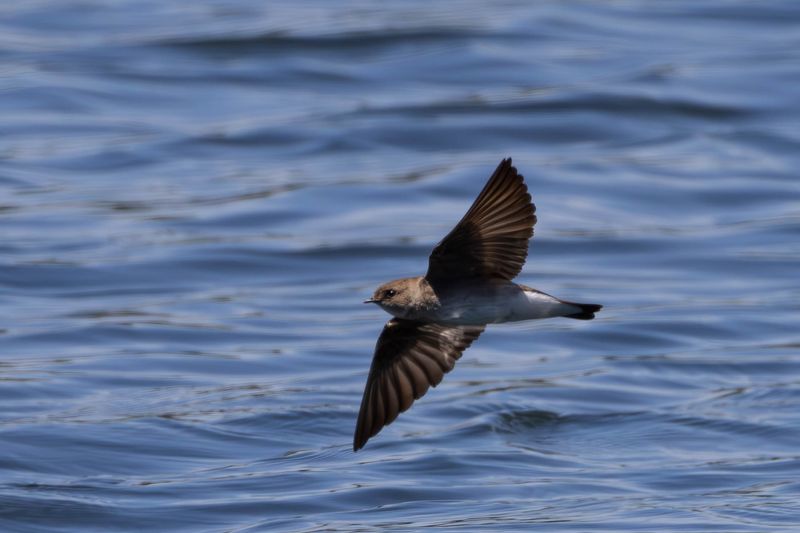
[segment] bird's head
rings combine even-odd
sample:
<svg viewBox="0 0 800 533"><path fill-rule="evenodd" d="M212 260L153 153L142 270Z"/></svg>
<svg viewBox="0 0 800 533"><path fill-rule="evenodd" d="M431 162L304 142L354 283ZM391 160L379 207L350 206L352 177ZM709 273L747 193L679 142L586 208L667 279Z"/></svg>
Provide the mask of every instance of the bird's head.
<svg viewBox="0 0 800 533"><path fill-rule="evenodd" d="M394 316L402 318L410 311L413 306L414 290L415 285L414 282L415 278L404 278L384 283L375 290L372 297L364 301L364 303L375 303L383 309Z"/></svg>

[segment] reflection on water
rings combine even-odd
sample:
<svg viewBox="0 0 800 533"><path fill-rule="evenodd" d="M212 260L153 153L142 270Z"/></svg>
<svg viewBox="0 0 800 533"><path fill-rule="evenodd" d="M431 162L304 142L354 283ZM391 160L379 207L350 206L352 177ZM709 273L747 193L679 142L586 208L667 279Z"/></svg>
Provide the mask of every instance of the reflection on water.
<svg viewBox="0 0 800 533"><path fill-rule="evenodd" d="M458 528L494 530L542 524L552 530L663 531L794 531L798 522L800 395L798 154L798 6L785 0L764 5L720 2L515 3L492 7L468 1L446 8L415 1L391 7L367 2L256 5L248 2L173 4L132 2L84 3L44 1L0 7L2 74L0 78L0 314L0 530L159 530L222 531ZM509 155L525 175L540 218L520 283L607 306L593 323L558 320L490 327L441 384L355 455L349 445L374 342L387 316L360 303L380 281L421 272L433 244L458 220L498 161Z"/></svg>

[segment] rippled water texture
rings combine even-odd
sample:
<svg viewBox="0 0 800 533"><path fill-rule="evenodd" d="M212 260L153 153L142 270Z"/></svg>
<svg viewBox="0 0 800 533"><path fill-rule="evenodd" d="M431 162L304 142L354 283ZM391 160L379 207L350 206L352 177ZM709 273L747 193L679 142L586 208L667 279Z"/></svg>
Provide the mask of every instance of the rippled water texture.
<svg viewBox="0 0 800 533"><path fill-rule="evenodd" d="M551 2L195 2L38 0L2 3L0 14L0 531L49 531L481 530L606 531L799 531L800 518L800 4L793 1ZM518 281L568 299L605 304L596 321L551 320L489 327L442 384L354 455L351 445L355 419L375 340L388 316L361 302L380 281L424 273L430 248L459 219L500 159L511 155L535 195L539 219L528 262Z"/></svg>

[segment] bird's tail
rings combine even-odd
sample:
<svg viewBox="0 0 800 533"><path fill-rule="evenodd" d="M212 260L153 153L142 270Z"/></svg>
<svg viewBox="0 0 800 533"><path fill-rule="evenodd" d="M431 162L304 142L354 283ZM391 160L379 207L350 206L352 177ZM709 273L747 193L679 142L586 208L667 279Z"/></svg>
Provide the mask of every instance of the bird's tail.
<svg viewBox="0 0 800 533"><path fill-rule="evenodd" d="M564 317L582 320L590 320L595 318L595 313L599 311L604 306L597 304L587 304L563 301L563 303L576 307L580 309L578 312L572 314L564 315Z"/></svg>

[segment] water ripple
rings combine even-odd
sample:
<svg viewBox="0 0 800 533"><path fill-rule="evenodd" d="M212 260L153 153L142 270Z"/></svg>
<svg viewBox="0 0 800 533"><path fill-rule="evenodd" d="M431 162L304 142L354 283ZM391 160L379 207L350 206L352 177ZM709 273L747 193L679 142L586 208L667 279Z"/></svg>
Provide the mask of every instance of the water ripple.
<svg viewBox="0 0 800 533"><path fill-rule="evenodd" d="M97 3L42 0L1 6L0 184L0 400L0 531L174 531L487 530L792 532L797 530L800 421L798 187L798 6L788 0L756 5L708 0L663 3L486 3L464 0L454 5L297 2ZM430 248L456 223L500 158L512 156L531 189L540 219L520 281L567 299L597 301L606 305L594 322L556 320L489 326L444 381L356 454L350 448L358 404L385 313L360 303L382 280L424 273Z"/></svg>

